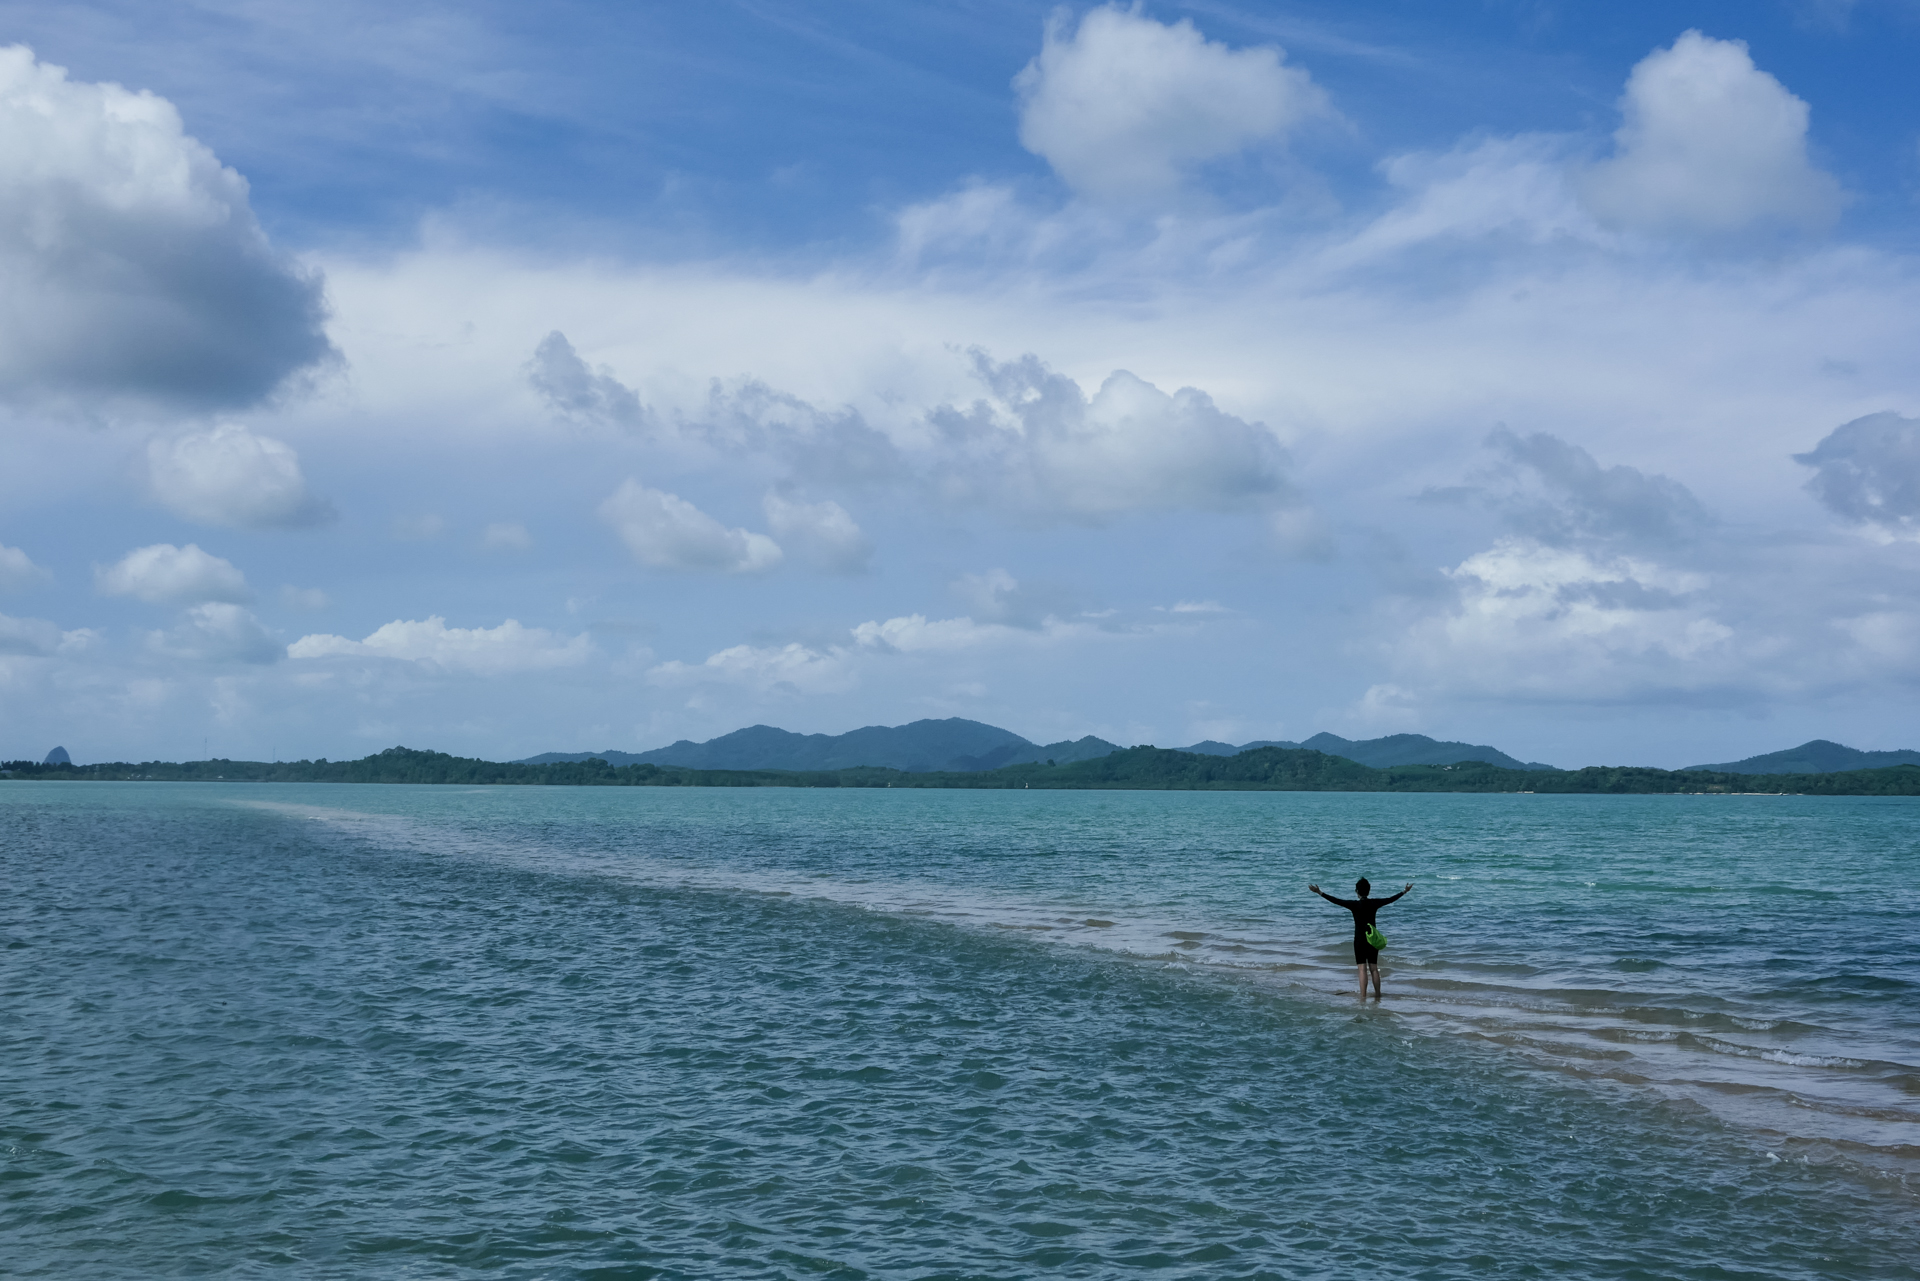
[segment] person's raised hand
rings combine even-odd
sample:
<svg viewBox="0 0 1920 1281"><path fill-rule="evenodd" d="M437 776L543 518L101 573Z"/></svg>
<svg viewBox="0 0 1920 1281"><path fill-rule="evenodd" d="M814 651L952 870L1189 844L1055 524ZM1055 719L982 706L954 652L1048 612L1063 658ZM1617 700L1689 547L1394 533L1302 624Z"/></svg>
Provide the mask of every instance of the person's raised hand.
<svg viewBox="0 0 1920 1281"><path fill-rule="evenodd" d="M1409 882L1410 883L1406 883L1404 892L1409 891L1413 888L1413 883Z"/></svg>
<svg viewBox="0 0 1920 1281"><path fill-rule="evenodd" d="M1309 890L1313 892L1318 892L1319 887L1315 884L1309 884Z"/></svg>

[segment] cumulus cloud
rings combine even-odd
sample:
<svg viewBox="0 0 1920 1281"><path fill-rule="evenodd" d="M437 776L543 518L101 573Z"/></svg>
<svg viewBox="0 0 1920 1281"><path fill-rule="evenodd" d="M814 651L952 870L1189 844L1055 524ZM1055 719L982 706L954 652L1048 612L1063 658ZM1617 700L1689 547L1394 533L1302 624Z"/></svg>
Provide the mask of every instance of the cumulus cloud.
<svg viewBox="0 0 1920 1281"><path fill-rule="evenodd" d="M1445 572L1456 592L1449 607L1416 623L1394 644L1397 668L1415 677L1405 683L1465 693L1541 702L1603 702L1691 691L1717 684L1725 674L1703 660L1725 652L1734 631L1713 617L1704 599L1708 577L1635 557L1603 557L1523 539L1506 539Z"/></svg>
<svg viewBox="0 0 1920 1281"><path fill-rule="evenodd" d="M904 477L906 470L892 441L852 409L822 409L756 379L712 380L702 403L655 411L607 367L591 370L557 330L540 343L527 366L528 383L553 412L575 420L637 431L662 444L679 444L735 458L774 456L799 477L841 483L860 483Z"/></svg>
<svg viewBox="0 0 1920 1281"><path fill-rule="evenodd" d="M929 416L943 436L944 456L936 466L936 483L950 498L1009 504L1032 514L1094 523L1133 511L1163 509L1228 510L1288 503L1293 496L1283 474L1287 457L1269 430L1221 411L1205 393L1187 386L1170 395L1125 371L1113 372L1090 399L1072 379L1052 371L1032 355L1001 364L976 351L974 368L990 394L965 410L947 406Z"/></svg>
<svg viewBox="0 0 1920 1281"><path fill-rule="evenodd" d="M48 572L34 563L23 550L0 544L0 590L15 590L35 585L52 578Z"/></svg>
<svg viewBox="0 0 1920 1281"><path fill-rule="evenodd" d="M677 495L645 487L630 477L599 508L602 518L613 527L637 561L654 568L735 573L763 572L777 566L784 557L780 546L767 536L736 528L729 529Z"/></svg>
<svg viewBox="0 0 1920 1281"><path fill-rule="evenodd" d="M941 501L1010 508L1026 519L1099 522L1134 511L1180 509L1214 511L1291 506L1296 500L1284 477L1288 457L1270 431L1220 410L1206 393L1188 386L1169 394L1123 370L1113 372L1092 397L1032 355L1002 363L976 349L968 354L972 372L988 393L964 407L939 404L888 434L851 407L826 409L752 379L729 385L716 380L697 407L649 415L655 440L695 446L697 456L777 461L789 474L765 503L773 538L724 528L674 495L629 482L601 508L642 562L662 567L759 571L777 563L782 544L825 568L861 568L870 554L868 541L838 502L806 503L787 495L795 485L924 484ZM601 414L590 397L580 413Z"/></svg>
<svg viewBox="0 0 1920 1281"><path fill-rule="evenodd" d="M186 133L176 108L150 93L69 80L64 69L39 62L25 46L0 47L0 395L14 399L134 397L197 406L241 405L261 400L296 372L331 358L321 281L272 249L249 207L247 182Z"/></svg>
<svg viewBox="0 0 1920 1281"><path fill-rule="evenodd" d="M1174 191L1193 167L1282 136L1307 119L1328 112L1327 97L1304 70L1286 66L1279 48L1234 49L1205 39L1187 19L1168 27L1130 9L1107 6L1090 10L1071 33L1062 14L1048 21L1042 51L1013 81L1021 102L1020 142L1042 158L1076 191L1100 201L1133 201Z"/></svg>
<svg viewBox="0 0 1920 1281"><path fill-rule="evenodd" d="M538 345L527 368L529 383L553 411L562 415L607 422L629 428L645 425L648 415L636 392L621 383L608 369L593 370L585 363L562 332L555 330Z"/></svg>
<svg viewBox="0 0 1920 1281"><path fill-rule="evenodd" d="M812 503L791 499L771 490L764 498L763 505L769 529L785 548L790 548L820 567L841 573L855 573L866 569L872 557L873 545L845 509L831 500Z"/></svg>
<svg viewBox="0 0 1920 1281"><path fill-rule="evenodd" d="M174 513L196 523L246 528L299 527L324 522L334 515L330 506L308 492L296 451L279 440L256 435L244 427L227 423L207 431L149 443L148 456L150 483L155 496Z"/></svg>
<svg viewBox="0 0 1920 1281"><path fill-rule="evenodd" d="M525 627L512 618L493 628L449 628L441 615L421 620L397 620L384 625L359 642L334 634L311 634L294 641L285 651L293 659L370 658L428 663L450 672L490 676L574 666L586 661L593 653L591 639L584 633L569 639L546 629Z"/></svg>
<svg viewBox="0 0 1920 1281"><path fill-rule="evenodd" d="M1587 171L1580 186L1586 204L1604 223L1634 231L1714 234L1737 232L1762 223L1820 228L1837 216L1843 200L1837 181L1814 165L1807 154L1808 106L1770 75L1756 68L1744 42L1715 40L1695 30L1686 32L1669 48L1655 51L1633 69L1619 105L1625 119L1615 136L1616 154Z"/></svg>
<svg viewBox="0 0 1920 1281"><path fill-rule="evenodd" d="M212 601L193 606L185 612L180 622L173 629L148 633L148 646L155 651L170 657L212 662L235 661L258 664L273 663L285 655L282 645L264 629L250 611L236 604Z"/></svg>
<svg viewBox="0 0 1920 1281"><path fill-rule="evenodd" d="M1744 44L1688 32L1669 48L1654 51L1632 71L1620 103L1624 118L1611 157L1593 164L1583 158L1590 141L1572 134L1532 133L1508 137L1473 137L1446 151L1408 153L1383 160L1380 171L1404 198L1360 232L1315 251L1313 266L1333 272L1374 265L1383 258L1453 242L1477 242L1496 252L1586 246L1620 250L1632 239L1622 234L1708 236L1767 226L1821 227L1832 219L1845 201L1836 181L1811 163L1806 146L1808 107L1772 77L1754 67Z"/></svg>
<svg viewBox="0 0 1920 1281"><path fill-rule="evenodd" d="M703 404L677 415L673 430L679 439L721 454L742 458L772 456L802 480L839 484L873 484L908 479L912 472L894 441L851 407L823 408L752 378L729 384L715 379Z"/></svg>
<svg viewBox="0 0 1920 1281"><path fill-rule="evenodd" d="M151 603L183 604L209 602L244 604L254 598L241 572L231 562L203 551L193 543L180 548L170 544L158 544L133 550L117 564L95 570L96 588L104 595L133 597Z"/></svg>
<svg viewBox="0 0 1920 1281"><path fill-rule="evenodd" d="M1904 537L1920 536L1920 420L1885 411L1850 421L1823 438L1811 452L1793 455L1794 460L1816 470L1807 487L1828 509L1848 520Z"/></svg>
<svg viewBox="0 0 1920 1281"><path fill-rule="evenodd" d="M1489 435L1486 444L1510 464L1518 484L1492 501L1519 531L1547 545L1566 546L1603 538L1660 544L1678 542L1695 536L1708 522L1708 514L1688 488L1671 478L1624 465L1603 468L1588 451L1542 431L1523 436L1501 427Z"/></svg>

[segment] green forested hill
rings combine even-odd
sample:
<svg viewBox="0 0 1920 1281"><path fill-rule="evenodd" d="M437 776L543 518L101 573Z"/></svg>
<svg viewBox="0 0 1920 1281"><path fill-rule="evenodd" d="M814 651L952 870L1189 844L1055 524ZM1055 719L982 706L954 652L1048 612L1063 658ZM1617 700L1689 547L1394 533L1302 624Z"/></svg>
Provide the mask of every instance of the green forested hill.
<svg viewBox="0 0 1920 1281"><path fill-rule="evenodd" d="M1864 751L1827 740L1816 739L1793 748L1726 763L1687 767L1687 769L1752 774L1807 774L1876 769L1906 764L1920 764L1920 751L1906 750L1884 751Z"/></svg>
<svg viewBox="0 0 1920 1281"><path fill-rule="evenodd" d="M898 788L1379 791L1626 794L1741 793L1920 796L1920 765L1832 773L1756 775L1627 767L1593 767L1572 771L1515 770L1479 762L1373 768L1317 751L1268 747L1225 757L1146 747L1120 750L1099 758L1060 765L1022 764L989 771L918 773L875 767L826 771L706 770L648 764L613 766L600 759L539 764L500 763L396 747L356 761L247 762L226 760L47 766L25 761L6 763L7 778L77 781L324 782L569 786L894 787Z"/></svg>

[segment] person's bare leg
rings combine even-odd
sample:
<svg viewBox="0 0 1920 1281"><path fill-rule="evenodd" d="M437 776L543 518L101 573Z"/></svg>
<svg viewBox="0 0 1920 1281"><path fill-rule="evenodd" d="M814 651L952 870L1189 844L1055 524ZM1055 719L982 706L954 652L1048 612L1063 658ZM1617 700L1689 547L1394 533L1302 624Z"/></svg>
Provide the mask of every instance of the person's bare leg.
<svg viewBox="0 0 1920 1281"><path fill-rule="evenodd" d="M1364 1001L1367 991L1367 974L1368 966L1362 962L1356 966L1359 980L1359 997Z"/></svg>
<svg viewBox="0 0 1920 1281"><path fill-rule="evenodd" d="M1377 964L1369 963L1364 969L1371 974L1376 1000L1382 995L1381 990L1380 976ZM1363 979L1362 990L1362 996L1364 997L1365 984Z"/></svg>

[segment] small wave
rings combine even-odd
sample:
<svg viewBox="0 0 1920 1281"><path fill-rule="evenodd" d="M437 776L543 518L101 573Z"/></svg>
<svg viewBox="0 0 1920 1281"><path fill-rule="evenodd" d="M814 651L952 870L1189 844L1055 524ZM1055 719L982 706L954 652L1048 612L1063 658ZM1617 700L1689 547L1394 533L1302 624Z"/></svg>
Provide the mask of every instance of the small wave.
<svg viewBox="0 0 1920 1281"><path fill-rule="evenodd" d="M1635 1028L1603 1028L1593 1030L1590 1034L1599 1039L1651 1044L1677 1044L1685 1040L1694 1040L1687 1033L1670 1030L1651 1030Z"/></svg>
<svg viewBox="0 0 1920 1281"><path fill-rule="evenodd" d="M1777 1048L1746 1046L1710 1037L1698 1037L1701 1046L1716 1053L1760 1060L1795 1067L1856 1070L1866 1069L1872 1065L1869 1061L1846 1056L1801 1053Z"/></svg>

